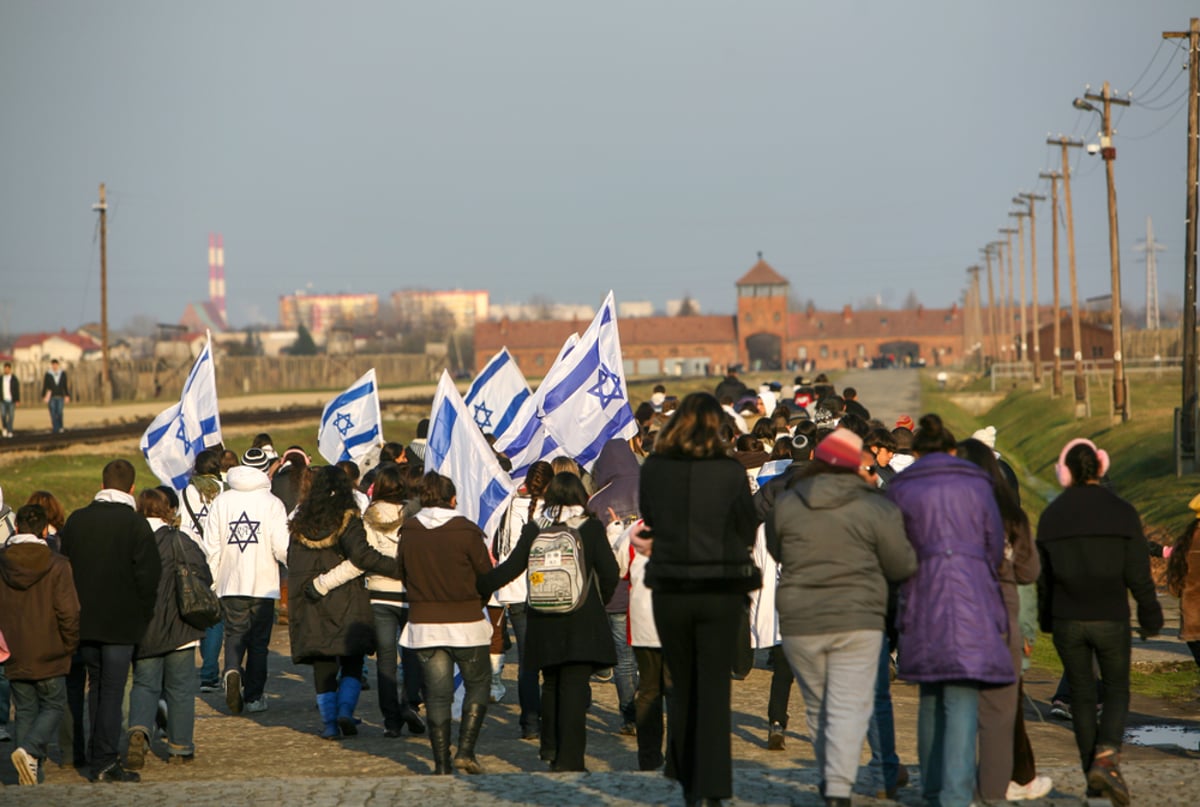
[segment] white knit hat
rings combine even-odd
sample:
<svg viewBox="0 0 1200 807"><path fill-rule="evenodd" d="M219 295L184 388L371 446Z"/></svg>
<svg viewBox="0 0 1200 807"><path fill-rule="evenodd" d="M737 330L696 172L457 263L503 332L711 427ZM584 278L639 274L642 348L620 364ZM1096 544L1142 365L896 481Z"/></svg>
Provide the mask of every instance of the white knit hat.
<svg viewBox="0 0 1200 807"><path fill-rule="evenodd" d="M976 431L972 434L972 438L984 444L990 449L995 450L996 433L996 429L992 424Z"/></svg>

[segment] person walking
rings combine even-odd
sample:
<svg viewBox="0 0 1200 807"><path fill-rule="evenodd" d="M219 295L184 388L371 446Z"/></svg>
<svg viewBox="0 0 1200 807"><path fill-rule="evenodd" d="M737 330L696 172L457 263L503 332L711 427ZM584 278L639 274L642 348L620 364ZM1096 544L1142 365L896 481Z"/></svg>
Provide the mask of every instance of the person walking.
<svg viewBox="0 0 1200 807"><path fill-rule="evenodd" d="M520 707L519 721L522 739L541 740L542 713L540 675L538 668L530 663L527 649L528 607L528 587L524 576L518 575L508 583L499 587L493 596L496 601L505 605L515 635L518 655L518 696ZM493 554L498 563L503 563L515 548L525 525L534 521L542 515L545 493L554 475L552 467L547 461L536 461L529 466L524 482L517 495L511 500L493 547Z"/></svg>
<svg viewBox="0 0 1200 807"><path fill-rule="evenodd" d="M135 470L127 460L117 459L108 463L103 470L101 490L90 504L70 514L61 533L62 554L70 560L81 610L80 654L88 679L87 696L91 727L88 755L92 781L140 782L139 775L122 767L117 750L122 733L122 703L136 643L143 637L154 613L162 566L154 535L147 520L135 510L134 490Z"/></svg>
<svg viewBox="0 0 1200 807"><path fill-rule="evenodd" d="M160 698L166 702L166 728L168 761L174 763L191 762L195 753L194 739L195 701L199 686L195 671L195 654L205 631L185 623L180 613L175 569L181 564L199 581L211 587L212 577L202 547L186 533L174 525L177 513L166 494L157 489L145 489L138 495L137 511L146 518L152 530L161 561L161 570L153 616L135 649L133 684L129 701L129 722L126 768L134 771L142 769L151 744Z"/></svg>
<svg viewBox="0 0 1200 807"><path fill-rule="evenodd" d="M587 509L588 495L579 477L566 471L554 475L545 493L545 509L541 520L525 524L516 547L504 562L477 580L478 591L485 595L528 570L531 546L542 530L566 526L578 531L589 572L582 603L570 613L546 613L531 607L527 612L526 647L529 664L540 670L543 677L541 755L555 771L585 771L586 714L591 698L589 679L597 670L614 666L617 659L605 605L611 599L618 582L618 566L601 522Z"/></svg>
<svg viewBox="0 0 1200 807"><path fill-rule="evenodd" d="M66 371L62 369L58 360L53 359L49 370L44 374L42 390L43 401L48 405L53 433L59 433L63 431L63 412L65 404L70 403L70 389Z"/></svg>
<svg viewBox="0 0 1200 807"><path fill-rule="evenodd" d="M204 547L204 526L212 501L226 489L221 475L219 450L210 448L199 452L195 458L191 477L181 494L178 513L179 529L189 536L200 546ZM200 646L201 664L199 675L201 693L217 692L221 688L220 657L224 635L223 622L219 622L205 630Z"/></svg>
<svg viewBox="0 0 1200 807"><path fill-rule="evenodd" d="M271 462L262 450L251 448L244 453L242 465L231 468L227 475L228 489L211 501L203 530L205 551L224 616L224 670L222 678L227 706L232 714L266 711L267 705L264 693L267 676L268 647L275 618L275 604L280 596L280 564L286 564L289 540L287 518L283 503L271 493L270 480L265 471Z"/></svg>
<svg viewBox="0 0 1200 807"><path fill-rule="evenodd" d="M1129 593L1136 601L1139 632L1144 638L1158 634L1164 624L1149 567L1149 549L1136 508L1099 483L1110 467L1109 455L1087 439L1075 439L1064 445L1054 469L1064 491L1044 509L1037 526L1037 545L1043 571L1039 584L1039 615L1042 631L1051 632L1070 687L1074 709L1073 728L1090 796L1107 796L1114 805L1129 805L1131 796L1118 764L1129 705L1131 651ZM1093 664L1099 668L1104 697L1098 697Z"/></svg>
<svg viewBox="0 0 1200 807"><path fill-rule="evenodd" d="M994 493L1004 524L1006 538L1003 559L997 570L1008 618L1007 642L1017 682L1011 685L981 689L979 708L979 757L978 785L980 796L989 801L1038 799L1046 795L1054 786L1050 777L1037 775L1032 747L1024 729L1021 680L1024 640L1020 627L1020 598L1018 586L1037 582L1040 571L1040 562L1034 545L1029 521L998 463L993 450L982 440L972 438L958 443L957 455L980 467L991 477Z"/></svg>
<svg viewBox="0 0 1200 807"><path fill-rule="evenodd" d="M493 629L476 586L476 577L492 569L482 530L458 512L456 490L451 479L430 471L420 485L421 510L401 527L403 538L398 547L398 577L405 583L409 604L409 619L401 634L400 645L417 651L426 688L427 723L434 760L434 774L449 775L457 769L469 774L484 773L474 752L487 710L490 685L489 645ZM460 669L465 689L458 747L452 764L450 753L451 703L453 699L455 664Z"/></svg>
<svg viewBox="0 0 1200 807"><path fill-rule="evenodd" d="M334 585L326 593L314 586L314 579L346 562L350 579L357 578L364 570L383 575L395 575L395 558L383 555L368 543L351 479L338 465L321 467L316 473L309 491L289 523L290 540L287 552L289 580L305 596L293 598L288 624L292 662L312 665L317 704L323 725L321 736L326 739L358 735L354 714L361 691L364 656L375 651L374 620L367 591L360 581Z"/></svg>
<svg viewBox="0 0 1200 807"><path fill-rule="evenodd" d="M1167 583L1169 592L1180 599L1180 639L1186 643L1197 665L1200 666L1200 543L1195 542L1195 536L1200 527L1200 494L1190 500L1188 507L1194 515L1183 535L1171 549L1168 558Z"/></svg>
<svg viewBox="0 0 1200 807"><path fill-rule="evenodd" d="M638 500L653 542L644 580L653 593L653 610L665 663L672 676L668 713L668 775L679 781L688 804L717 803L732 796L730 681L739 634L748 618L747 593L761 586L761 576L750 555L757 524L748 480L741 464L731 457L729 444L720 436L725 415L717 399L705 392L688 394L655 440L654 451L643 464ZM634 545L648 536L639 532Z"/></svg>
<svg viewBox="0 0 1200 807"><path fill-rule="evenodd" d="M13 432L15 416L15 410L20 404L20 382L13 374L11 362L5 362L3 366L3 373L0 377L0 426L2 426L2 436L6 438L13 438Z"/></svg>
<svg viewBox="0 0 1200 807"><path fill-rule="evenodd" d="M48 746L54 742L66 707L66 676L70 669L71 658L79 642L80 609L70 564L64 557L50 550L45 541L47 518L42 506L26 504L16 512L17 534L9 537L0 549L0 631L12 654L5 665L15 707L13 763L21 785L38 785L42 780L41 766L48 756Z"/></svg>
<svg viewBox="0 0 1200 807"><path fill-rule="evenodd" d="M917 571L900 588L898 677L919 684L918 745L923 795L928 803L942 807L966 807L973 799L976 783L976 741L980 687L1012 684L1017 681L1007 643L1008 619L996 574L1004 553L1005 531L990 479L980 467L954 456L956 440L935 413L922 416L912 449L918 459L889 483L886 496L903 512L905 531L920 561Z"/></svg>
<svg viewBox="0 0 1200 807"><path fill-rule="evenodd" d="M767 525L767 547L782 567L776 596L783 650L801 686L826 805L848 806L862 748L872 714L888 604L888 582L904 581L917 570L917 557L906 536L899 510L876 489L874 477L865 470L862 439L840 427L818 444L812 464L788 494L779 497Z"/></svg>

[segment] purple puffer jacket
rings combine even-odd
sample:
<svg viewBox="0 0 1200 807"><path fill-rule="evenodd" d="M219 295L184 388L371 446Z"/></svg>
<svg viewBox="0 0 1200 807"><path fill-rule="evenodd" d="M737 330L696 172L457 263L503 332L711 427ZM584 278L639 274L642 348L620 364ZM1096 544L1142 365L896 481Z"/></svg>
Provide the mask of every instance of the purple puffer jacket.
<svg viewBox="0 0 1200 807"><path fill-rule="evenodd" d="M989 476L976 465L942 452L923 456L892 480L886 494L903 512L906 532L918 558L918 571L902 585L899 624L899 677L914 682L972 681L988 684L1011 684L1016 678L1006 641L1008 619L996 572L1003 555L1005 533Z"/></svg>

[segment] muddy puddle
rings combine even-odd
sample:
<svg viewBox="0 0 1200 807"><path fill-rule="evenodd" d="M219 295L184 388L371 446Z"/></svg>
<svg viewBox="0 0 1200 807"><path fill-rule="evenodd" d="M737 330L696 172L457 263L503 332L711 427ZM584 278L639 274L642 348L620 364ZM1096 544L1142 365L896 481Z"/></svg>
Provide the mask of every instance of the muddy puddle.
<svg viewBox="0 0 1200 807"><path fill-rule="evenodd" d="M1200 750L1200 727L1179 725L1147 725L1127 729L1125 733L1125 741L1131 744L1150 747L1157 746L1174 746L1185 750L1196 751Z"/></svg>

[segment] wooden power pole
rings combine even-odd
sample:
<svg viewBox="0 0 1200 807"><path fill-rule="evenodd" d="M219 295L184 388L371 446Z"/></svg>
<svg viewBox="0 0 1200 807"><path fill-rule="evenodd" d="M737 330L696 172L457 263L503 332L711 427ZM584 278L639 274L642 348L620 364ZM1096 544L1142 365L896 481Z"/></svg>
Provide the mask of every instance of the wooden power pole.
<svg viewBox="0 0 1200 807"><path fill-rule="evenodd" d="M1035 201L1040 200L1044 201L1046 197L1030 193L1020 193L1012 200L1018 204L1028 202L1028 216L1030 224L1031 295L1031 308L1032 318L1031 325L1033 340L1032 356L1033 360L1033 387L1036 391L1041 388L1042 380L1042 374L1040 340L1040 302L1038 292Z"/></svg>
<svg viewBox="0 0 1200 807"><path fill-rule="evenodd" d="M1009 213L1009 216L1017 218L1018 224L1017 232L1018 238L1018 263L1020 298L1019 320L1021 332L1019 341L1022 362L1029 362L1029 356L1027 306L1028 305L1025 264L1025 256L1024 221L1029 212L1022 210Z"/></svg>
<svg viewBox="0 0 1200 807"><path fill-rule="evenodd" d="M1185 288L1183 306L1183 332L1182 405L1180 413L1180 437L1182 456L1194 462L1196 456L1197 356L1196 308L1197 300L1197 222L1200 212L1198 205L1198 186L1200 182L1200 81L1200 18L1193 17L1190 21L1190 30L1185 32L1163 32L1163 39L1187 38L1188 42L1189 83L1188 102L1186 188L1186 214L1184 260L1185 266Z"/></svg>
<svg viewBox="0 0 1200 807"><path fill-rule="evenodd" d="M1072 140L1060 135L1057 139L1051 138L1047 140L1048 144L1060 146L1062 165L1061 176L1064 188L1066 229L1068 245L1068 263L1072 313L1072 331L1074 362L1074 375L1075 413L1076 419L1082 419L1087 414L1086 383L1083 368L1083 360L1075 250L1075 244L1068 149L1081 147L1085 144L1080 140Z"/></svg>
<svg viewBox="0 0 1200 807"><path fill-rule="evenodd" d="M106 222L107 205L106 200L106 188L104 183L99 184L99 202L92 208L99 212L100 258L100 314L102 361L102 399L104 403L111 403L112 395L109 350L107 304Z"/></svg>
<svg viewBox="0 0 1200 807"><path fill-rule="evenodd" d="M1013 236L1018 231L1012 228L999 228L999 233L1006 235L1005 252L1007 257L1008 275L1006 290L1006 306L1007 328L1009 335L1009 344L1014 352L1014 361L1024 361L1024 355L1020 348L1023 337L1013 334L1013 320L1015 308L1015 292L1014 287L1015 283L1013 265ZM1000 269L1003 274L1004 266L1002 262Z"/></svg>
<svg viewBox="0 0 1200 807"><path fill-rule="evenodd" d="M1116 150L1112 143L1112 105L1129 106L1130 100L1113 97L1109 81L1104 81L1101 94L1085 93L1084 99L1102 102L1103 130L1101 136L1101 155L1105 162L1107 183L1111 284L1112 289L1111 298L1113 349L1113 417L1116 422L1125 422L1129 420L1128 397L1124 369L1120 261L1119 236L1114 167Z"/></svg>
<svg viewBox="0 0 1200 807"><path fill-rule="evenodd" d="M991 339L993 362L999 361L999 340L994 292L992 265L992 245L979 251L984 256L987 270L988 286L988 322Z"/></svg>
<svg viewBox="0 0 1200 807"><path fill-rule="evenodd" d="M1063 394L1062 373L1060 284L1059 261L1059 228L1058 181L1061 175L1057 172L1041 172L1038 177L1051 180L1052 245L1053 321L1053 332L1054 348L1052 378L1052 397L1058 398Z"/></svg>

